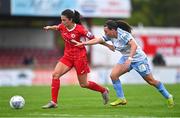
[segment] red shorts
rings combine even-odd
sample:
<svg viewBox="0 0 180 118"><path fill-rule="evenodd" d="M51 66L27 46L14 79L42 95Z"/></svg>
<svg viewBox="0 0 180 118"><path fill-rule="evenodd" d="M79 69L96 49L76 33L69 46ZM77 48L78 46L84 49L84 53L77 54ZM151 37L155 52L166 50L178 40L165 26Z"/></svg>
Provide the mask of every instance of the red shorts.
<svg viewBox="0 0 180 118"><path fill-rule="evenodd" d="M90 71L89 64L88 66L88 61L86 56L79 59L72 59L66 56L62 56L64 57L60 58L60 60L58 60L69 67L74 67L78 75L82 75L83 74L91 72Z"/></svg>

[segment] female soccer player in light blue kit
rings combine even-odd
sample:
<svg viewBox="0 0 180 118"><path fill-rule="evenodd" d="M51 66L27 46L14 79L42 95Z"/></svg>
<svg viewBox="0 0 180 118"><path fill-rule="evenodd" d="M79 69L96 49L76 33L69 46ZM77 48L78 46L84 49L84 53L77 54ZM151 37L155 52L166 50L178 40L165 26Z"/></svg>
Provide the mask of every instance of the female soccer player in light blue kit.
<svg viewBox="0 0 180 118"><path fill-rule="evenodd" d="M136 70L146 82L155 87L163 96L163 97L167 99L168 103L168 107L173 107L174 105L173 96L169 93L161 82L157 80L155 80L152 74L149 62L146 55L139 45L137 44L135 40L131 34L131 28L129 24L125 22L120 20L116 21L112 20L108 20L105 24L104 29L105 34L103 37L90 40L86 42L80 42L82 43L76 42L76 46L83 45L90 45L95 44L102 43L106 41L111 41L115 49L116 50L122 53L123 56L120 58L118 62L113 68L110 76L115 90L117 95L118 99L110 104L110 105L115 106L120 105L124 105L127 103L122 87L119 77L132 69Z"/></svg>

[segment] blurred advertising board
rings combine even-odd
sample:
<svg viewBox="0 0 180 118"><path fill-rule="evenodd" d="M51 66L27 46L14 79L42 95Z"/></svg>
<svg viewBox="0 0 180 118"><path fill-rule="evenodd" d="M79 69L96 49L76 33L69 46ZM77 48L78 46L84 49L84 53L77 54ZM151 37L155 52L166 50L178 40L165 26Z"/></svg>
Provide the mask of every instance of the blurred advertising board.
<svg viewBox="0 0 180 118"><path fill-rule="evenodd" d="M43 70L39 69L41 70L34 70L34 75L35 75L33 79L32 80L32 84L35 85L51 85L52 78L52 74L53 70ZM72 69L61 77L60 79L61 81L61 85L73 85L78 84L78 81L76 73L74 69L74 68Z"/></svg>
<svg viewBox="0 0 180 118"><path fill-rule="evenodd" d="M160 35L142 35L137 37L140 38L143 43L143 48L146 53L146 54L151 55L153 55L158 52L159 53L163 54L165 56L180 56L180 34L178 35L167 35L169 34L164 35L158 34Z"/></svg>
<svg viewBox="0 0 180 118"><path fill-rule="evenodd" d="M167 84L171 84L180 83L180 68L178 67L169 68L167 67L154 67L152 72L155 78L156 79L162 82ZM112 67L98 67L96 68L91 68L91 72L88 75L87 79L91 81L97 82L98 84L107 85L105 84L109 85L113 83L112 82L110 78L110 74L112 70ZM54 70L34 70L33 72L32 85L51 85L52 77L52 71ZM143 79L135 70L131 70L128 74L123 74L125 75L121 76L121 80L123 84L144 84L146 83ZM76 72L74 68L73 67L70 71L65 74L60 78L61 84L62 85L79 85L79 84Z"/></svg>
<svg viewBox="0 0 180 118"><path fill-rule="evenodd" d="M0 72L0 86L12 86L27 85L32 85L32 80L34 77L34 72L30 69L1 69Z"/></svg>
<svg viewBox="0 0 180 118"><path fill-rule="evenodd" d="M40 69L36 70L21 68L23 69L0 69L0 86L18 86L23 85L23 86L40 85L51 85L52 78L52 74L53 70L48 70ZM76 71L73 69L71 69L68 73L64 74L61 78L61 85L74 85L78 84L78 80L77 78Z"/></svg>
<svg viewBox="0 0 180 118"><path fill-rule="evenodd" d="M164 55L162 56L173 56L180 57L180 29L178 28L160 28L156 27L152 28L148 27L150 28L135 28L134 30L134 34L136 38L139 42L141 46L146 53L146 54L151 55L155 55L153 54L160 53Z"/></svg>
<svg viewBox="0 0 180 118"><path fill-rule="evenodd" d="M11 0L11 15L16 16L40 16L55 17L59 17L61 12L66 9L70 9L74 10L74 9L79 11L83 17L113 17L120 18L118 17L125 18L130 17L131 7L131 1L129 0Z"/></svg>
<svg viewBox="0 0 180 118"><path fill-rule="evenodd" d="M155 79L167 84L171 84L180 83L180 68L176 68L154 67L152 72ZM100 67L92 69L92 73L89 74L91 75L90 78L91 80L101 84L112 84L110 77L110 74L112 70L112 67L106 68L108 67ZM135 70L131 70L131 71L121 76L120 79L123 84L146 84L146 82Z"/></svg>
<svg viewBox="0 0 180 118"><path fill-rule="evenodd" d="M21 85L25 86L38 85L46 85L50 86L51 84L52 79L51 74L52 76L52 70L43 70L19 69L7 69L5 70L1 69L0 72L0 86L17 86ZM171 84L180 83L180 68L171 68L165 67L167 68L161 67L156 67L154 68L153 69L153 74L155 78L156 79L164 83ZM106 84L112 84L110 77L110 72L111 74L112 67L96 67L98 68L93 68L91 69L91 73L88 74L88 80L96 82L103 85ZM144 84L146 83L142 78L136 71L133 70L128 73L129 74L124 74L124 75L120 77L123 84ZM61 82L61 85L78 85L79 83L77 78L76 71L73 69L71 69L71 70L60 78Z"/></svg>

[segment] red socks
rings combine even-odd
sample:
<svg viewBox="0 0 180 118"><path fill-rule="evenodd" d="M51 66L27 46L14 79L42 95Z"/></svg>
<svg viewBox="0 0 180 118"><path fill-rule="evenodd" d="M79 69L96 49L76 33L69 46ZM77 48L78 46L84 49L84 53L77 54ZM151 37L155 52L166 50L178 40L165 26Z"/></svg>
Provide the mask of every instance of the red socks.
<svg viewBox="0 0 180 118"><path fill-rule="evenodd" d="M103 87L99 85L94 82L90 81L88 81L88 87L87 88L92 90L97 91L102 93L105 92L106 89Z"/></svg>
<svg viewBox="0 0 180 118"><path fill-rule="evenodd" d="M57 101L60 85L60 80L58 79L52 79L51 90L51 97L53 102L56 103L57 103ZM88 81L88 87L87 88L92 90L97 91L102 93L105 92L106 89L103 87L99 85L94 82L90 81Z"/></svg>
<svg viewBox="0 0 180 118"><path fill-rule="evenodd" d="M52 79L51 90L51 97L53 102L56 103L57 103L58 94L60 86L60 80L58 79Z"/></svg>

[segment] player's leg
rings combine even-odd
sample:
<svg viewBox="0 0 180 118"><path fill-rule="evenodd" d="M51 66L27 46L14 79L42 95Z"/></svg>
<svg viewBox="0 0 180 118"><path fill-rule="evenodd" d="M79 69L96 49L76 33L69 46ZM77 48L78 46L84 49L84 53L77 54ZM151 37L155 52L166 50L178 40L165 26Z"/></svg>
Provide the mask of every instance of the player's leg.
<svg viewBox="0 0 180 118"><path fill-rule="evenodd" d="M71 69L71 67L70 63L66 60L66 61L62 58L57 64L53 72L52 77L51 92L51 101L47 104L41 107L45 109L48 108L56 108L57 106L57 101L60 85L60 79L59 79L60 77ZM68 65L70 66L67 66Z"/></svg>
<svg viewBox="0 0 180 118"><path fill-rule="evenodd" d="M124 64L126 60L124 57L121 57L117 64L114 66L110 75L110 79L111 78L114 89L118 98L118 99L113 102L110 103L110 105L114 106L119 105L123 105L127 103L126 99L125 98L121 82L119 78L119 77L130 70L129 66L128 66L125 64Z"/></svg>
<svg viewBox="0 0 180 118"><path fill-rule="evenodd" d="M129 71L129 68L124 64L116 64L113 68L111 73L110 75L114 89L118 98L118 99L113 102L112 102L109 104L113 106L120 105L125 105L127 102L125 98L121 82L119 78L120 76Z"/></svg>
<svg viewBox="0 0 180 118"><path fill-rule="evenodd" d="M87 58L84 58L80 60L76 60L75 63L74 67L75 67L77 74L79 83L82 88L86 88L92 90L97 91L101 93L104 101L104 104L108 104L107 103L109 99L109 93L108 89L101 86L96 83L91 81L87 81L87 73L91 72L90 71L87 61Z"/></svg>
<svg viewBox="0 0 180 118"><path fill-rule="evenodd" d="M174 105L173 97L167 90L163 84L164 83L162 83L159 81L154 79L153 75L152 75L150 66L147 59L144 60L140 62L134 63L136 64L132 64L133 68L134 69L141 75L146 82L155 87L156 87L156 88L162 95L162 96L168 100L168 105L169 107L173 107Z"/></svg>
<svg viewBox="0 0 180 118"><path fill-rule="evenodd" d="M103 104L107 104L109 100L109 90L108 89L103 87L92 81L87 81L87 73L80 75L78 75L78 77L79 83L82 88L85 88L99 92L102 94L103 102Z"/></svg>
<svg viewBox="0 0 180 118"><path fill-rule="evenodd" d="M167 99L168 103L168 107L173 107L174 105L174 103L173 96L168 92L163 83L161 83L161 82L154 79L151 73L147 75L148 76L143 77L146 82L155 87L156 87L157 90L161 93L163 97Z"/></svg>
<svg viewBox="0 0 180 118"><path fill-rule="evenodd" d="M66 65L61 62L58 62L56 66L52 75L52 83L51 87L52 99L53 102L57 103L58 92L60 87L60 78L59 80L60 77L71 69L72 68Z"/></svg>

